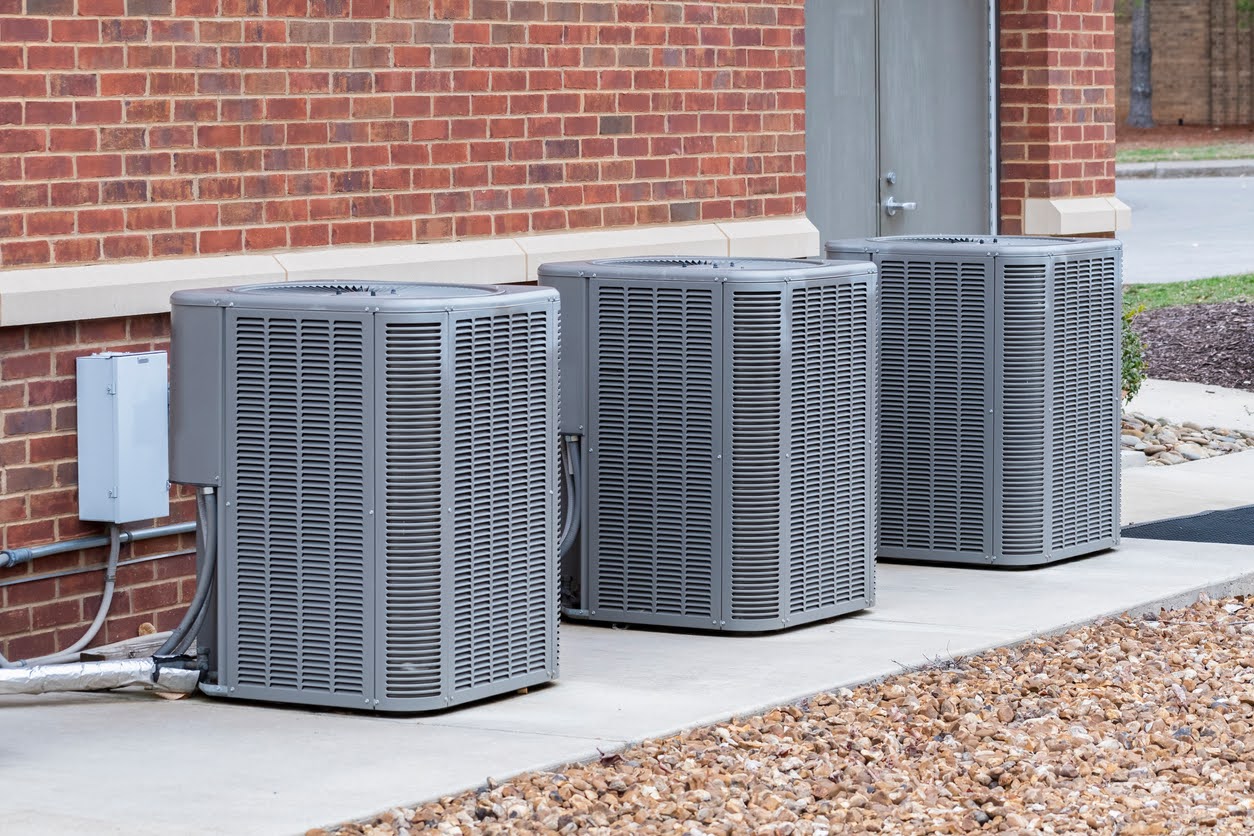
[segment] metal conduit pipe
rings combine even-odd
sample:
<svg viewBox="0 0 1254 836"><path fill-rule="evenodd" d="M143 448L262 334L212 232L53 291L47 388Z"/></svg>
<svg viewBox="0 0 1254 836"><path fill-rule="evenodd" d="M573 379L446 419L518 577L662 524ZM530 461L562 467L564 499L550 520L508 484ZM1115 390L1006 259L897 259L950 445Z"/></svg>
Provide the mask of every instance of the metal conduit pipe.
<svg viewBox="0 0 1254 836"><path fill-rule="evenodd" d="M566 435L564 465L567 495L566 516L558 548L559 558L567 553L573 545L579 529L584 504L581 469L580 435Z"/></svg>
<svg viewBox="0 0 1254 836"><path fill-rule="evenodd" d="M217 561L216 496L212 488L199 489L197 496L197 518L200 523L197 539L197 552L199 568L195 593L181 622L154 656L159 657L182 654L191 643L203 620L214 583Z"/></svg>
<svg viewBox="0 0 1254 836"><path fill-rule="evenodd" d="M78 652L88 645L95 637L106 621L110 610L115 589L116 573L120 550L120 527L116 524L110 524L110 548L102 597L97 613L87 631L69 647L60 652L18 661L10 661L0 654L0 668L28 667L77 661Z"/></svg>
<svg viewBox="0 0 1254 836"><path fill-rule="evenodd" d="M29 547L0 550L0 569L20 565L41 557L49 556L108 545L110 541L108 535L100 535ZM122 531L120 540L121 544L179 534L190 533L196 530L196 522L185 522L132 531Z"/></svg>

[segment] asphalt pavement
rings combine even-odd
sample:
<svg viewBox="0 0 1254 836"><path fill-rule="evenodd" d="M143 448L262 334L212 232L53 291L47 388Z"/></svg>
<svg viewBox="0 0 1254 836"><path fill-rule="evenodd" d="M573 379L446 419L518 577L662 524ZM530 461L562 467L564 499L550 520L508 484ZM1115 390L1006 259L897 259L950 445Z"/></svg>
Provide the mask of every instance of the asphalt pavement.
<svg viewBox="0 0 1254 836"><path fill-rule="evenodd" d="M1120 232L1118 238L1124 242L1124 274L1126 282L1168 282L1254 272L1254 176L1228 177L1143 179L1118 179L1117 195L1132 208L1132 228Z"/></svg>

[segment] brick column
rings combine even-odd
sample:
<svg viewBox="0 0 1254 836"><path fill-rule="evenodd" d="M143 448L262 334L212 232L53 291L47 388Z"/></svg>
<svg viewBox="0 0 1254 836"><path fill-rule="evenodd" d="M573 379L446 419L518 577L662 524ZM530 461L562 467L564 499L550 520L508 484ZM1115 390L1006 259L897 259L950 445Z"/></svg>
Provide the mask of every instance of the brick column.
<svg viewBox="0 0 1254 836"><path fill-rule="evenodd" d="M1127 207L1115 200L1115 0L1000 0L1000 104L1001 200L1002 232L1008 234L1109 234L1127 222Z"/></svg>

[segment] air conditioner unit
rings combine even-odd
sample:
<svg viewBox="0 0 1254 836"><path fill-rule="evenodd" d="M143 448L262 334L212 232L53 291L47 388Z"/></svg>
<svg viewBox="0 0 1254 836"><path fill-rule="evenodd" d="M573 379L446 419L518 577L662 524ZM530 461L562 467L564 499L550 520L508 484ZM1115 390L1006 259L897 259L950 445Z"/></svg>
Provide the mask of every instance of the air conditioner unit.
<svg viewBox="0 0 1254 836"><path fill-rule="evenodd" d="M869 264L761 259L639 258L542 265L539 282L559 289L562 299L562 432L584 435L582 474L586 488L580 538L563 563L567 613L592 620L722 631L761 631L789 627L865 608L874 602L874 459L876 312L874 268Z"/></svg>
<svg viewBox="0 0 1254 836"><path fill-rule="evenodd" d="M1115 240L1014 237L892 237L828 243L829 258L869 258L879 267L882 334L880 424L880 556L912 560L1023 566L1037 565L1111 548L1119 542L1119 485L1121 248Z"/></svg>
<svg viewBox="0 0 1254 836"><path fill-rule="evenodd" d="M272 285L184 292L173 295L172 379L173 481L217 488L218 573L216 627L211 633L213 693L237 698L386 711L417 711L441 708L549 681L557 676L556 504L558 295L549 288L364 283Z"/></svg>

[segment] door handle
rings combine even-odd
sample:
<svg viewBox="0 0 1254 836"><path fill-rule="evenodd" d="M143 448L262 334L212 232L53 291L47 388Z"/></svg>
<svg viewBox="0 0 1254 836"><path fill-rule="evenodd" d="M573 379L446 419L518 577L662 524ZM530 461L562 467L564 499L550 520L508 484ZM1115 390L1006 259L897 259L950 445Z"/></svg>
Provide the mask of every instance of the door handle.
<svg viewBox="0 0 1254 836"><path fill-rule="evenodd" d="M893 196L889 196L885 201L883 205L886 214L891 217L896 215L898 211L913 211L917 209L917 203L913 201L903 202L899 202Z"/></svg>

